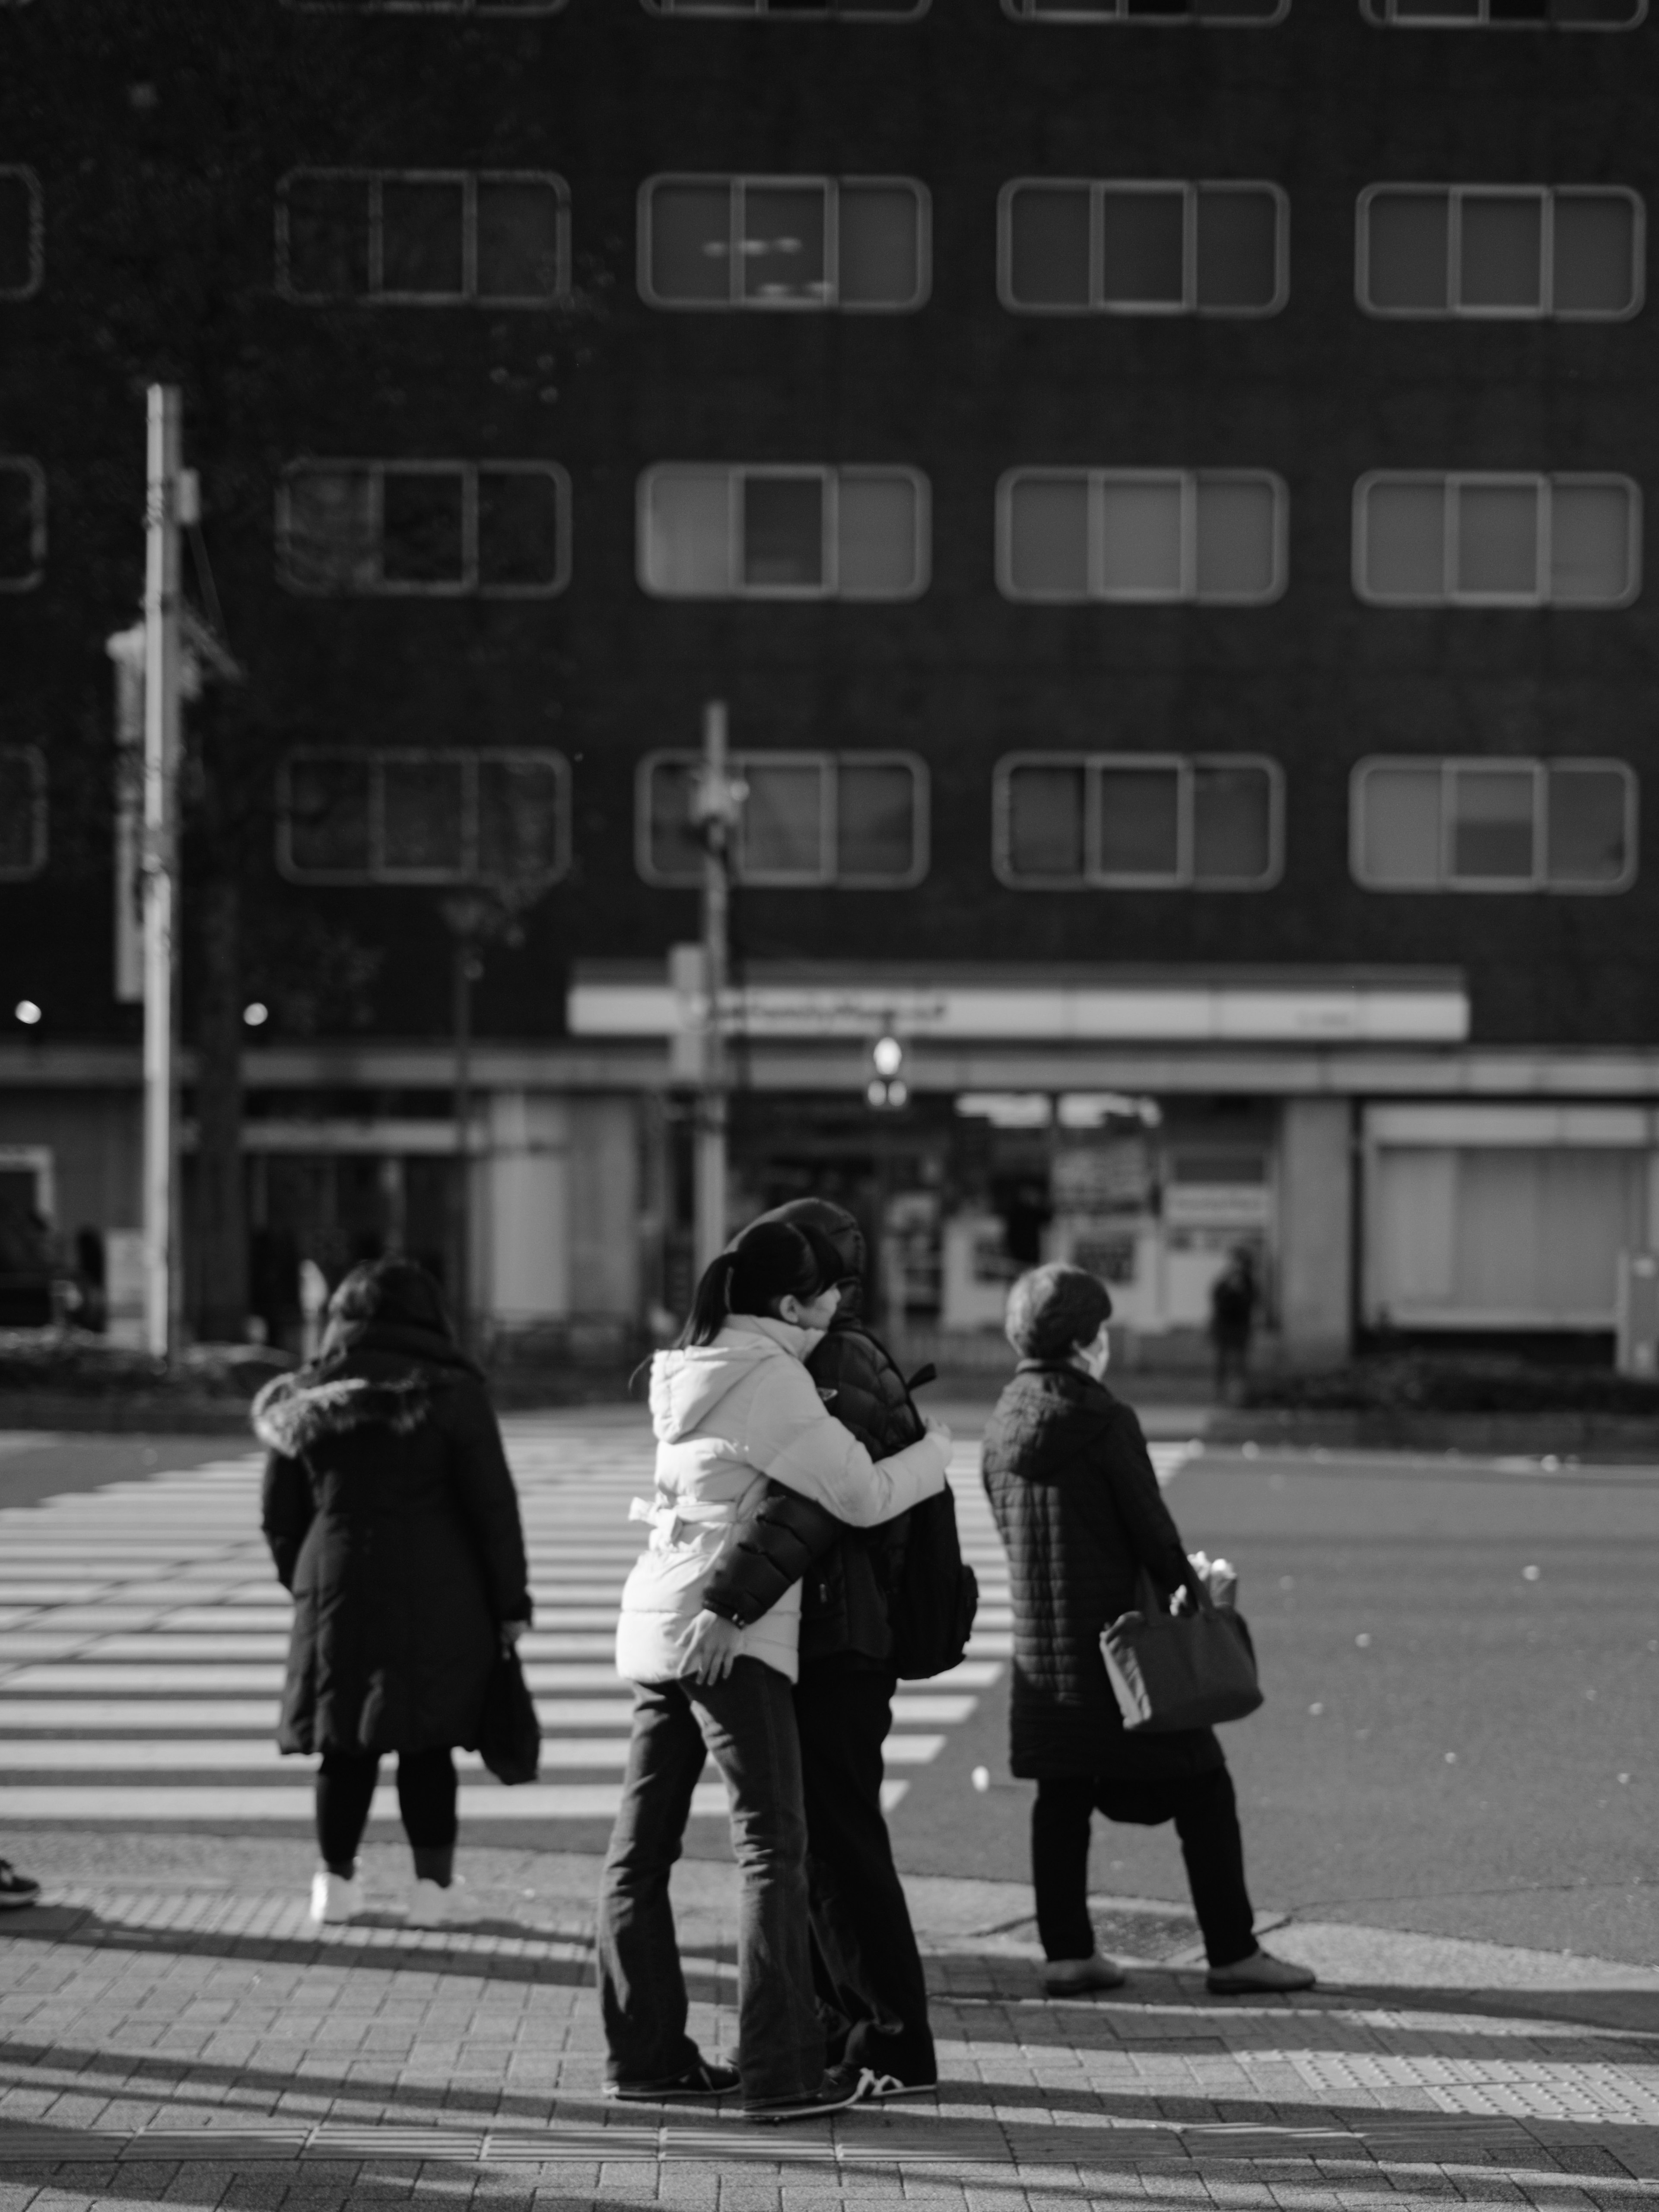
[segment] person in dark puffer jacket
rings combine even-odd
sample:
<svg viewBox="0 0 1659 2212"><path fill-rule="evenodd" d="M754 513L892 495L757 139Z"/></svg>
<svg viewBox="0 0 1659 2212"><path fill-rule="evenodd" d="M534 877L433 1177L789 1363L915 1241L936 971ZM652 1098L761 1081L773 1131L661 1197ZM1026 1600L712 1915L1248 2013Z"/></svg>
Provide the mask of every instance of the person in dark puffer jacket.
<svg viewBox="0 0 1659 2212"><path fill-rule="evenodd" d="M808 1827L808 1874L817 1989L831 2063L866 2074L866 2097L889 2097L935 2087L938 2076L923 1971L881 1805L883 1754L896 1681L889 1601L902 1571L908 1515L865 1532L852 1528L807 1499L774 1486L758 1516L743 1526L703 1597L707 1607L744 1626L762 1616L795 1579L803 1579L799 1677L794 1691ZM830 1201L805 1198L759 1218L811 1226L831 1242L844 1264L840 1304L828 1332L805 1363L826 1407L879 1460L919 1440L925 1426L892 1356L860 1316L866 1243L854 1216Z"/></svg>
<svg viewBox="0 0 1659 2212"><path fill-rule="evenodd" d="M452 1747L477 1745L486 1683L502 1639L515 1640L532 1615L515 1488L480 1373L457 1345L435 1282L413 1261L392 1258L356 1267L333 1292L324 1342L313 1364L270 1382L253 1401L253 1430L268 1450L262 1522L279 1579L295 1602L278 1739L283 1753L320 1753L316 1816L322 1865L313 1883L312 1918L319 1923L347 1921L362 1903L356 1864L383 1753L397 1751L398 1803L416 1864L410 1925L441 1926L460 1902L453 1875L457 1789Z"/></svg>
<svg viewBox="0 0 1659 2212"><path fill-rule="evenodd" d="M1037 1781L1031 1832L1033 1875L1046 1988L1054 1995L1115 1987L1124 1978L1115 1963L1097 1954L1086 1899L1091 1814L1136 1825L1176 1823L1209 1963L1209 1988L1219 1993L1307 1989L1314 1975L1260 1951L1255 1940L1234 1788L1212 1729L1145 1735L1126 1732L1099 1649L1102 1630L1138 1604L1137 1578L1143 1568L1164 1597L1196 1584L1181 1538L1162 1497L1136 1415L1105 1387L1111 1297L1099 1279L1077 1267L1051 1263L1022 1276L1010 1292L1006 1332L1021 1360L985 1431L983 1481L1009 1560L1015 1624L1010 1761L1014 1775Z"/></svg>

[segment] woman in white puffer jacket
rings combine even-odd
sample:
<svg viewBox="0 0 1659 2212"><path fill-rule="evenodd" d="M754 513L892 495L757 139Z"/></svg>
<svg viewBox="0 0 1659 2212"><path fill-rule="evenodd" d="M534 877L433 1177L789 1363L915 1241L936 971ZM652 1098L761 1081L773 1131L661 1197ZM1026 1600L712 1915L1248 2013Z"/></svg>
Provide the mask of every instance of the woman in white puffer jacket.
<svg viewBox="0 0 1659 2212"><path fill-rule="evenodd" d="M625 1588L617 1639L617 1671L634 1685L635 1713L627 1777L602 1880L598 1946L599 1978L608 2051L607 2094L641 2102L719 2096L741 2086L745 2114L777 2120L830 2111L854 2100L859 2080L827 2075L811 1984L805 1865L805 1829L791 1686L798 1673L799 1583L747 1630L706 1611L702 1595L742 1520L757 1507L769 1480L803 1493L854 1526L876 1526L944 1487L950 1432L939 1427L896 1456L877 1463L824 1407L804 1364L836 1308L841 1259L817 1232L785 1223L757 1223L704 1273L680 1346L653 1358L650 1401L658 1445L654 1497L633 1506L653 1534ZM728 1784L734 1851L744 1876L738 1941L738 2068L706 2062L686 2033L687 2001L667 1889L697 1779L711 1753Z"/></svg>

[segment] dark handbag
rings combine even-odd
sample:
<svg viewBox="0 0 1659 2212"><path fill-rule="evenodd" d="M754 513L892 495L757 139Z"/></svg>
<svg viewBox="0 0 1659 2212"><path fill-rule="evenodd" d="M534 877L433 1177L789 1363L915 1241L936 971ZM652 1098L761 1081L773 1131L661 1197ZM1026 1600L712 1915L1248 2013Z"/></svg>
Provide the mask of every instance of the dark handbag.
<svg viewBox="0 0 1659 2212"><path fill-rule="evenodd" d="M479 1723L477 1747L486 1768L507 1786L533 1783L538 1776L541 1734L539 1723L516 1650L507 1647L497 1651L487 1681Z"/></svg>
<svg viewBox="0 0 1659 2212"><path fill-rule="evenodd" d="M1127 1732L1151 1735L1197 1729L1244 1717L1264 1702L1248 1630L1237 1613L1216 1607L1195 1576L1186 1584L1194 1608L1178 1616L1162 1610L1149 1579L1141 1576L1142 1608L1125 1613L1101 1633L1102 1654Z"/></svg>

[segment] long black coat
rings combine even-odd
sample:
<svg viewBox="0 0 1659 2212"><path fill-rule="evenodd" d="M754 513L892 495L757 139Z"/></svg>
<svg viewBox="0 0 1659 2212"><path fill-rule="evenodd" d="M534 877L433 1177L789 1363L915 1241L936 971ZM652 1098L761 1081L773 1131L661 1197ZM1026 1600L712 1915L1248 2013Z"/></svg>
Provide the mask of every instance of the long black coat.
<svg viewBox="0 0 1659 2212"><path fill-rule="evenodd" d="M1071 1365L1024 1361L1002 1395L985 1432L983 1480L1008 1558L1015 1619L1010 1762L1015 1775L1030 1778L1085 1774L1121 1782L1164 1782L1200 1773L1224 1765L1219 1745L1210 1729L1147 1736L1126 1733L1099 1649L1101 1630L1137 1603L1137 1573L1143 1565L1165 1595L1187 1577L1185 1549L1158 1487L1137 1419L1111 1392Z"/></svg>
<svg viewBox="0 0 1659 2212"><path fill-rule="evenodd" d="M476 1371L441 1336L420 1329L368 1323L343 1351L268 1386L255 1403L255 1432L270 1450L264 1477L263 1523L280 1578L296 1602L277 1742L283 1752L415 1750L476 1744L483 1692L503 1621L532 1615L518 1502L495 1418Z"/></svg>

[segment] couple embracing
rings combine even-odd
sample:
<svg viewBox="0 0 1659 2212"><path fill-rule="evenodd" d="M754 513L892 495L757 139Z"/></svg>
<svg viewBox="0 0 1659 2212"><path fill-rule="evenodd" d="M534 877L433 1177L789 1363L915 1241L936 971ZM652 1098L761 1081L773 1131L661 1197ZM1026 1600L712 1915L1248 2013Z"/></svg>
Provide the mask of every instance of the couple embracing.
<svg viewBox="0 0 1659 2212"><path fill-rule="evenodd" d="M598 1963L611 2096L642 2103L720 2097L740 2091L745 2116L778 2121L830 2112L865 2098L936 2085L921 1965L881 1810L882 1754L896 1680L890 1607L909 1510L945 1487L950 1431L919 1415L891 1358L857 1319L864 1243L853 1216L825 1201L803 1199L755 1222L703 1273L679 1345L653 1358L649 1397L657 1445L654 1494L632 1509L652 1533L624 1589L617 1641L617 1671L633 1686L634 1718L626 1781L601 1884ZM668 1887L697 1780L710 1755L726 1782L742 1892L738 1934L738 2040L735 2067L703 2056L692 2039ZM803 1632L802 1578L811 1592Z"/></svg>

